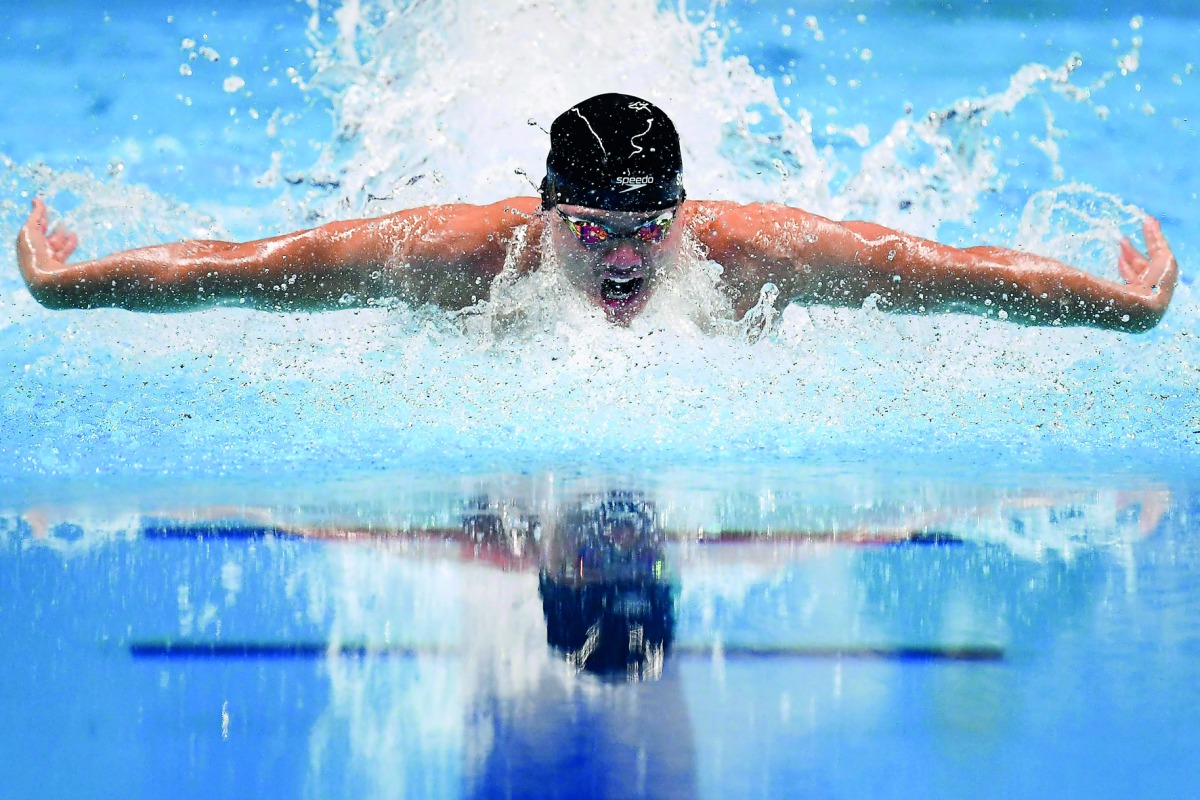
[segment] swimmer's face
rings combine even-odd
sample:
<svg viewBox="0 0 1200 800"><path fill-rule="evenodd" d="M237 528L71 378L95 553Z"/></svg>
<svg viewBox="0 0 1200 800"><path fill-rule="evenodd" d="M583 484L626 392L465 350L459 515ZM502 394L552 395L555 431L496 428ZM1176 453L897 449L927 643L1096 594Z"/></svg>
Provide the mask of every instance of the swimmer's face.
<svg viewBox="0 0 1200 800"><path fill-rule="evenodd" d="M654 506L634 493L612 492L598 498L582 499L547 526L540 555L544 572L560 584L580 587L588 585L617 582L642 584L662 580L664 571L663 536Z"/></svg>
<svg viewBox="0 0 1200 800"><path fill-rule="evenodd" d="M610 321L625 325L640 312L659 283L666 268L676 258L682 235L678 207L656 212L617 212L563 204L548 211L553 245L568 279L590 299L604 309ZM601 226L603 233L592 226Z"/></svg>

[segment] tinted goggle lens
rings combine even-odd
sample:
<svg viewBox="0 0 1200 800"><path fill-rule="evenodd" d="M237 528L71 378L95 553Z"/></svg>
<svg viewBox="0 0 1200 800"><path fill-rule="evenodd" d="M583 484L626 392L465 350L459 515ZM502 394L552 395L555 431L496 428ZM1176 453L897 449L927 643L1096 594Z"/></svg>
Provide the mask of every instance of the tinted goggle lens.
<svg viewBox="0 0 1200 800"><path fill-rule="evenodd" d="M583 221L570 220L572 223L572 229L579 240L586 244L598 244L606 241L614 234L603 226L595 223Z"/></svg>
<svg viewBox="0 0 1200 800"><path fill-rule="evenodd" d="M659 218L659 219L649 222L641 226L634 231L633 235L640 240L649 243L658 243L662 241L666 234L670 224L670 218Z"/></svg>
<svg viewBox="0 0 1200 800"><path fill-rule="evenodd" d="M589 245L605 243L610 239L635 238L646 243L656 244L661 242L665 237L673 220L673 214L663 215L640 226L629 234L619 234L600 223L574 218L560 211L560 215L566 220L574 235L582 242Z"/></svg>

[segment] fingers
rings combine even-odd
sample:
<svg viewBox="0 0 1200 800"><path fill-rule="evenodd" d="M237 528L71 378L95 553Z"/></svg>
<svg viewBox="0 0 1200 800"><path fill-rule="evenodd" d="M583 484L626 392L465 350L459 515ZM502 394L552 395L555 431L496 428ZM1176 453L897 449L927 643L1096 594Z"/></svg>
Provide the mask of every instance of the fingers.
<svg viewBox="0 0 1200 800"><path fill-rule="evenodd" d="M27 261L32 262L38 252L46 248L46 208L41 198L35 197L32 202L29 216L18 234L17 245L19 259L23 265Z"/></svg>
<svg viewBox="0 0 1200 800"><path fill-rule="evenodd" d="M77 247L78 241L77 236L60 227L56 227L47 238L47 241L52 257L61 262L65 262Z"/></svg>
<svg viewBox="0 0 1200 800"><path fill-rule="evenodd" d="M1140 283L1150 294L1152 306L1160 317L1169 305L1178 279L1178 270L1177 263L1157 219L1148 216L1143 223L1143 229L1149 255L1150 262Z"/></svg>
<svg viewBox="0 0 1200 800"><path fill-rule="evenodd" d="M45 207L39 198L35 198L32 204L32 209L28 219L19 232L16 243L16 250L18 266L27 284L32 286L36 279L41 266L46 261L49 251L48 244L45 237Z"/></svg>
<svg viewBox="0 0 1200 800"><path fill-rule="evenodd" d="M58 260L65 262L74 252L78 244L78 237L74 234L67 234L65 240L58 256Z"/></svg>
<svg viewBox="0 0 1200 800"><path fill-rule="evenodd" d="M1151 266L1147 271L1146 280L1154 285L1168 302L1177 279L1178 271L1177 262L1163 233L1159 221L1152 217L1148 217L1144 222L1144 232L1151 261Z"/></svg>
<svg viewBox="0 0 1200 800"><path fill-rule="evenodd" d="M1157 262L1161 259L1173 260L1173 255L1162 231L1160 223L1153 217L1148 216L1143 222L1143 229L1149 255L1152 261Z"/></svg>
<svg viewBox="0 0 1200 800"><path fill-rule="evenodd" d="M1120 243L1120 250L1118 258L1118 268L1122 277L1127 281L1132 283L1140 280L1144 275L1150 264L1143 255L1137 251L1128 238L1124 238Z"/></svg>
<svg viewBox="0 0 1200 800"><path fill-rule="evenodd" d="M35 254L40 252L59 262L65 262L76 249L78 245L78 237L60 225L55 226L54 230L49 230L49 212L42 197L35 197L31 202L31 211L23 229L25 240L25 247Z"/></svg>
<svg viewBox="0 0 1200 800"><path fill-rule="evenodd" d="M45 234L47 227L47 214L45 205L40 197L35 197L32 202L32 210L27 222L33 223L39 232Z"/></svg>
<svg viewBox="0 0 1200 800"><path fill-rule="evenodd" d="M1157 291L1158 299L1164 307L1168 303L1177 278L1177 264L1157 219L1148 215L1143 221L1143 228L1149 259L1135 248L1128 238L1121 240L1118 258L1118 268L1121 275L1126 281L1145 290Z"/></svg>

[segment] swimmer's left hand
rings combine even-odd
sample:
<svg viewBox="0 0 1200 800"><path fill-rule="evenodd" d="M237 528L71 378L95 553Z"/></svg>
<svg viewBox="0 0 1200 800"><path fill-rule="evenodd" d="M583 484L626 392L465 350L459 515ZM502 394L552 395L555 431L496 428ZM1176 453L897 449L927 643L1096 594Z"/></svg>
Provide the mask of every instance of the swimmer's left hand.
<svg viewBox="0 0 1200 800"><path fill-rule="evenodd" d="M1122 239L1118 261L1119 273L1138 294L1140 310L1144 312L1138 327L1151 328L1162 317L1170 303L1178 278L1178 265L1157 219L1148 216L1143 223L1144 236L1147 245L1149 258L1138 251L1128 238Z"/></svg>

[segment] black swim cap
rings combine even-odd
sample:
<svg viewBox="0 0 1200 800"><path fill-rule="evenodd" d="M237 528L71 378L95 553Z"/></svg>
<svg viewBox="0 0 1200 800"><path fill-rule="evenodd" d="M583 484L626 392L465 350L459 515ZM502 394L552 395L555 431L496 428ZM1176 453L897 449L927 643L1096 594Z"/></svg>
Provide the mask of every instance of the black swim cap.
<svg viewBox="0 0 1200 800"><path fill-rule="evenodd" d="M547 172L540 189L544 208L560 203L614 211L652 211L674 206L683 200L682 165L678 135L672 122L661 109L649 102L629 95L610 93L594 96L570 108L554 121L551 128L551 145L547 160Z"/></svg>
<svg viewBox="0 0 1200 800"><path fill-rule="evenodd" d="M596 675L636 682L658 680L674 642L675 616L672 587L664 581L615 581L578 586L567 582L555 581L543 570L539 575L539 589L547 630L547 643L578 669Z"/></svg>

